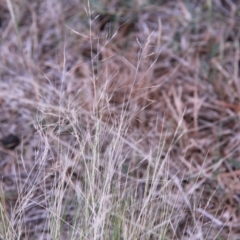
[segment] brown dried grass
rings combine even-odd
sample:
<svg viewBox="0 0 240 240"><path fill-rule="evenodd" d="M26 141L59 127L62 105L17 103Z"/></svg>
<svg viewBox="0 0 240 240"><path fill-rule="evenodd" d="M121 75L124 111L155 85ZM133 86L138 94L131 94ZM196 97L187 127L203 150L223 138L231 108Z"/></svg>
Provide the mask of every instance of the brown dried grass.
<svg viewBox="0 0 240 240"><path fill-rule="evenodd" d="M121 5L119 1L103 2L95 5L93 1L82 3L75 1L9 1L0 1L1 25L0 29L1 43L0 122L1 137L12 132L22 138L22 144L14 151L0 148L1 202L1 216L2 228L0 232L2 239L64 239L72 233L71 239L160 239L159 235L168 239L239 239L239 206L240 202L239 189L240 162L239 137L240 88L239 73L239 5L237 1L164 1L160 4L141 5L139 1L128 2L133 6ZM79 203L82 194L89 203L94 218L87 218L87 207L80 206L84 210L85 228L81 225L84 221L76 213L74 199ZM128 199L129 193L131 201L130 206L123 206L123 215L109 217L103 227L99 222L122 201L121 197ZM117 183L113 186L116 191L110 196L110 182ZM116 225L121 234L112 238ZM154 184L147 184L152 177ZM131 188L136 196L131 195Z"/></svg>

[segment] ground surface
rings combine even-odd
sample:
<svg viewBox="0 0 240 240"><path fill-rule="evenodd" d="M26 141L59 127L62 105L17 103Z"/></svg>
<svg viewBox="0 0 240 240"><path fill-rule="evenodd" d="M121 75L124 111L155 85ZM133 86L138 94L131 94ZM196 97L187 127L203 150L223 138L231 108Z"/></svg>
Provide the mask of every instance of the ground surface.
<svg viewBox="0 0 240 240"><path fill-rule="evenodd" d="M0 232L2 239L71 239L240 239L240 120L240 50L239 46L240 2L227 0L177 1L89 1L36 1L0 0L0 138L13 134L21 138L21 143L13 150L0 146L1 205L0 210Z"/></svg>

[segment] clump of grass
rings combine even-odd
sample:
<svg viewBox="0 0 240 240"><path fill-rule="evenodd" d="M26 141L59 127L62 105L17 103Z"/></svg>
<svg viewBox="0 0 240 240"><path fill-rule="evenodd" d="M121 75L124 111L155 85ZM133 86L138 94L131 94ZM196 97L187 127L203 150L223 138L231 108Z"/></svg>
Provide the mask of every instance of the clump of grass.
<svg viewBox="0 0 240 240"><path fill-rule="evenodd" d="M4 14L2 34L0 99L1 109L1 133L7 129L22 137L22 144L15 152L1 148L1 172L0 235L2 239L197 239L238 238L238 197L237 188L239 171L237 167L239 159L238 139L239 127L237 116L239 111L238 56L236 29L236 17L238 13L233 3L228 6L216 4L206 1L187 3L183 1L176 3L162 1L160 5L153 2L142 3L133 1L123 6L114 0L105 8L104 1L96 7L92 1L82 4L73 2L43 1L39 3L27 3L8 0L6 4L0 2ZM214 10L220 9L231 8L230 17ZM231 18L231 31L224 23Z"/></svg>

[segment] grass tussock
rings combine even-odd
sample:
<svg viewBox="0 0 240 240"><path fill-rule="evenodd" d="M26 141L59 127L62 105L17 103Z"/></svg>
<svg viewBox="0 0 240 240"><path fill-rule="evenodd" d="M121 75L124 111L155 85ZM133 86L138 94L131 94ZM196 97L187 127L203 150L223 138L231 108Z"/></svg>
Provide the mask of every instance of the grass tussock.
<svg viewBox="0 0 240 240"><path fill-rule="evenodd" d="M239 52L239 36L240 6L237 1L155 1L73 1L44 1L0 0L0 112L0 138L12 133L21 138L21 143L14 151L0 146L0 239L112 239L116 240L157 239L240 239L239 220L240 133L239 116L240 109Z"/></svg>

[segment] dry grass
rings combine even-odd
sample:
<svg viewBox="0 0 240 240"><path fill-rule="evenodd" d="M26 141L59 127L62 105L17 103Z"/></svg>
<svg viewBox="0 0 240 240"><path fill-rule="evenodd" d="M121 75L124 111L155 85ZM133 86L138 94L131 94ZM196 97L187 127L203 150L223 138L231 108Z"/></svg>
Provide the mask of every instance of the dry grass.
<svg viewBox="0 0 240 240"><path fill-rule="evenodd" d="M0 194L0 239L154 239L240 239L240 180L240 125L239 36L240 4L234 0L162 1L156 5L153 1L105 1L49 0L37 1L25 0L0 0L0 33L1 39L0 60L0 129L1 137L13 133L22 138L21 145L12 151L0 146L0 173L1 177Z"/></svg>

